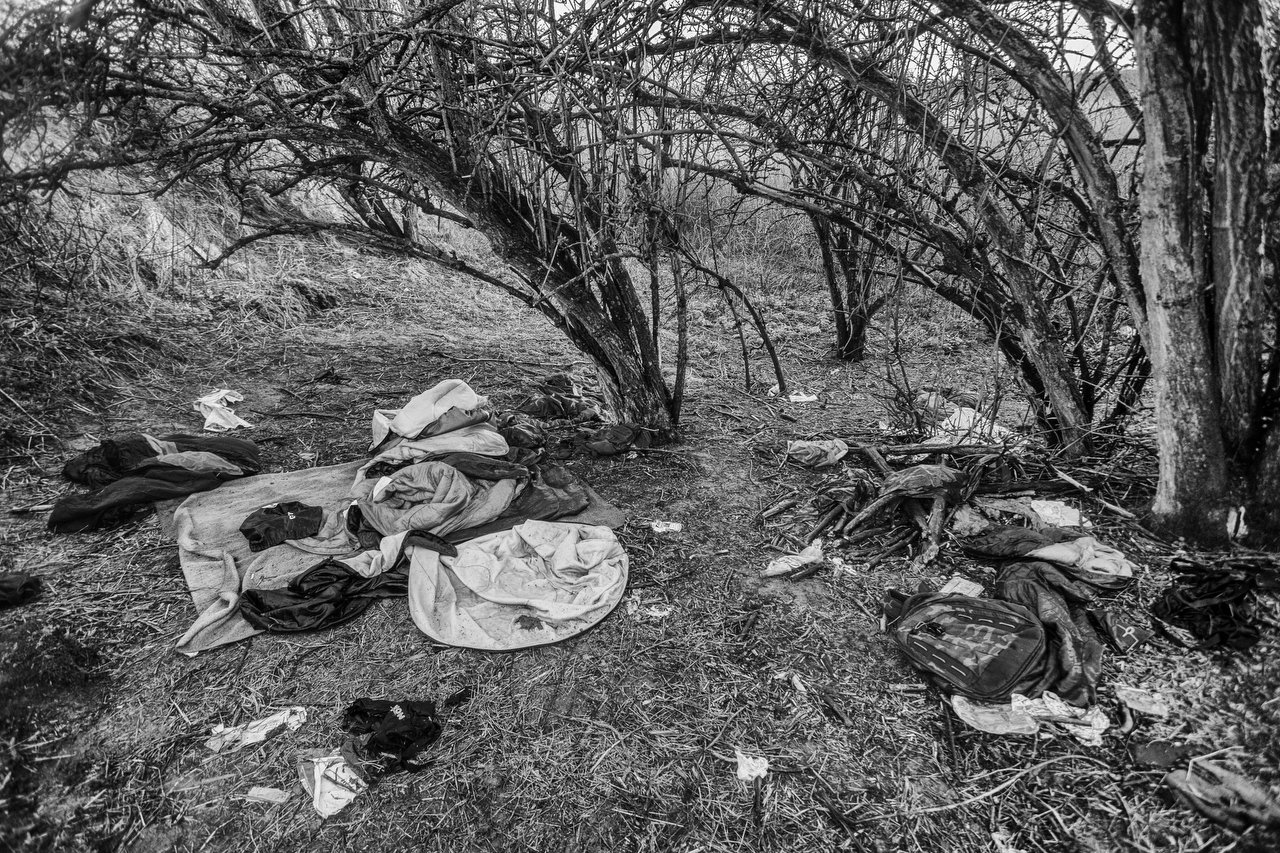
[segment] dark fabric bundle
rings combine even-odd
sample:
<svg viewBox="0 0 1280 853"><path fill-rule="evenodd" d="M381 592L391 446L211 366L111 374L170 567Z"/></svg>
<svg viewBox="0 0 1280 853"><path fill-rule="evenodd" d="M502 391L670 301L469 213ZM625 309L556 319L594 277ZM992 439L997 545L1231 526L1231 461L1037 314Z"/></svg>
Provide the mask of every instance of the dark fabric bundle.
<svg viewBox="0 0 1280 853"><path fill-rule="evenodd" d="M547 439L546 431L532 416L518 412L504 412L495 416L493 423L511 448L536 449L545 446Z"/></svg>
<svg viewBox="0 0 1280 853"><path fill-rule="evenodd" d="M600 414L596 407L581 399L564 393L533 394L519 403L516 409L521 413L544 420L558 420L565 419L580 422L599 420Z"/></svg>
<svg viewBox="0 0 1280 853"><path fill-rule="evenodd" d="M360 767L364 772L376 775L404 770L415 772L424 769L429 761L424 753L440 736L442 728L434 701L393 701L359 698L345 711L343 725L350 733L369 736L350 745ZM470 689L464 689L446 699L442 708L446 710L470 699Z"/></svg>
<svg viewBox="0 0 1280 853"><path fill-rule="evenodd" d="M529 520L552 520L580 512L590 504L590 496L580 480L558 464L530 467L530 479L502 515L485 524L452 532L443 537L449 542L460 543L491 533L508 530Z"/></svg>
<svg viewBox="0 0 1280 853"><path fill-rule="evenodd" d="M1047 527L1040 531L1009 525L997 525L960 542L961 549L969 556L991 559L1019 559L1042 547L1056 543L1072 541L1083 536L1079 531L1053 527Z"/></svg>
<svg viewBox="0 0 1280 853"><path fill-rule="evenodd" d="M255 553L281 544L288 540L301 539L313 536L319 531L323 522L324 513L322 507L306 505L296 501L288 501L262 507L249 515L241 525L240 532L250 544L250 550Z"/></svg>
<svg viewBox="0 0 1280 853"><path fill-rule="evenodd" d="M924 464L892 472L886 475L879 491L880 496L896 495L918 498L940 496L954 503L960 498L969 482L968 476L962 471L942 465L932 464Z"/></svg>
<svg viewBox="0 0 1280 853"><path fill-rule="evenodd" d="M996 580L994 595L1002 600L1021 604L1036 615L1045 627L1051 653L1055 658L1056 678L1050 688L1066 701L1082 706L1096 702L1096 690L1102 663L1102 644L1078 606L1093 599L1093 591L1085 584L1071 580L1052 564L1036 561L1012 563L1002 568Z"/></svg>
<svg viewBox="0 0 1280 853"><path fill-rule="evenodd" d="M1201 641L1200 648L1224 646L1238 650L1248 650L1259 640L1260 634L1253 617L1260 573L1252 566L1226 564L1221 566L1210 565L1183 558L1174 558L1169 568L1180 576L1153 604L1152 612L1160 621L1186 630ZM1270 577L1266 586L1280 585L1280 578Z"/></svg>
<svg viewBox="0 0 1280 853"><path fill-rule="evenodd" d="M650 445L650 435L649 431L637 425L623 423L604 427L583 439L583 446L594 454L602 456L611 456L620 454L632 449L647 449Z"/></svg>
<svg viewBox="0 0 1280 853"><path fill-rule="evenodd" d="M239 600L240 614L254 627L273 633L293 633L333 627L354 619L364 613L376 599L407 595L408 573L401 567L370 578L365 578L340 561L330 559L323 561L293 580L283 589L244 591Z"/></svg>
<svg viewBox="0 0 1280 853"><path fill-rule="evenodd" d="M38 578L20 573L0 574L0 609L22 605L38 597L42 590L42 585Z"/></svg>
<svg viewBox="0 0 1280 853"><path fill-rule="evenodd" d="M209 490L228 480L258 473L261 467L257 446L251 441L223 436L168 435L158 440L139 433L108 440L67 462L62 471L70 480L96 488L88 494L67 496L55 504L48 521L49 528L57 532L74 532L120 525L148 511L152 502Z"/></svg>

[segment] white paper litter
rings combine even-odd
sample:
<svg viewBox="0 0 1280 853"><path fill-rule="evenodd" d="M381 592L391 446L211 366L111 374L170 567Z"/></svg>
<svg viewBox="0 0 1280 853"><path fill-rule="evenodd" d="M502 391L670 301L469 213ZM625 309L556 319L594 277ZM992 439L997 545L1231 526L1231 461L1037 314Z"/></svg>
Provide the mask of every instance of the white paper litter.
<svg viewBox="0 0 1280 853"><path fill-rule="evenodd" d="M789 573L800 567L808 564L822 561L823 557L822 539L817 539L797 555L786 555L776 558L769 563L763 572L763 577L771 577Z"/></svg>
<svg viewBox="0 0 1280 853"><path fill-rule="evenodd" d="M203 396L193 402L193 409L205 416L204 430L215 432L223 432L242 427L251 428L252 424L240 418L227 404L242 402L244 398L240 393L227 389L219 389Z"/></svg>
<svg viewBox="0 0 1280 853"><path fill-rule="evenodd" d="M1117 684L1114 688L1116 698L1131 709L1154 717L1165 718L1171 714L1171 708L1167 699L1160 694L1149 690Z"/></svg>
<svg viewBox="0 0 1280 853"><path fill-rule="evenodd" d="M939 590L939 594L955 594L973 597L981 597L985 590L982 585L956 574L950 578Z"/></svg>
<svg viewBox="0 0 1280 853"><path fill-rule="evenodd" d="M737 778L742 781L749 782L763 777L767 774L769 767L768 758L745 755L740 749L735 749L737 764Z"/></svg>
<svg viewBox="0 0 1280 853"><path fill-rule="evenodd" d="M1059 501L1031 499L1030 504L1031 508L1044 524L1059 527L1078 527L1087 528L1093 526L1092 522L1083 516L1080 510Z"/></svg>
<svg viewBox="0 0 1280 853"><path fill-rule="evenodd" d="M1013 694L1009 702L1000 704L976 702L959 695L952 696L952 706L960 720L978 730L999 735L1021 734L1026 735L1037 733L1042 722L1050 722L1060 725L1079 741L1088 746L1102 746L1102 736L1111 723L1098 705L1085 709L1068 704L1052 692L1045 692L1040 698L1033 700L1020 694Z"/></svg>
<svg viewBox="0 0 1280 853"><path fill-rule="evenodd" d="M305 708L294 706L272 715L240 726L230 727L220 724L212 729L210 738L206 740L206 746L215 753L235 751L247 746L262 742L283 730L296 731L306 720L307 716Z"/></svg>
<svg viewBox="0 0 1280 853"><path fill-rule="evenodd" d="M288 801L292 795L288 792L276 788L255 786L250 788L246 795L246 799L252 802L261 802L273 804L281 804Z"/></svg>
<svg viewBox="0 0 1280 853"><path fill-rule="evenodd" d="M680 533L683 529L683 524L680 522L655 520L650 523L650 527L652 531L659 534L674 533Z"/></svg>
<svg viewBox="0 0 1280 853"><path fill-rule="evenodd" d="M367 788L367 784L341 755L307 758L300 759L297 766L300 779L309 796L316 811L323 817L329 817L341 811Z"/></svg>

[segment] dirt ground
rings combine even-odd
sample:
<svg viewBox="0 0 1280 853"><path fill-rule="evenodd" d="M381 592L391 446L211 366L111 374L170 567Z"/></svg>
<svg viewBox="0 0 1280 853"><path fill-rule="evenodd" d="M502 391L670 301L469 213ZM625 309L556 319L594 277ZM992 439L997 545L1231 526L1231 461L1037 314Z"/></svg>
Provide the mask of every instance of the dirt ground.
<svg viewBox="0 0 1280 853"><path fill-rule="evenodd" d="M342 305L284 325L226 313L181 341L176 353L145 358L104 395L106 405L27 412L61 437L8 460L0 503L4 569L34 572L47 588L38 602L0 614L0 784L6 849L170 851L414 850L645 851L653 850L1208 851L1280 849L1276 834L1227 832L1174 801L1160 784L1164 769L1137 766L1130 749L1158 737L1189 743L1197 756L1219 752L1268 785L1280 782L1280 645L1273 625L1253 653L1226 658L1151 643L1125 658L1108 655L1102 680L1104 705L1116 716L1109 685L1122 682L1165 691L1174 713L1086 749L1064 734L1001 738L968 730L880 632L883 591L980 570L950 547L925 575L911 574L906 558L798 582L761 579L763 565L807 530L812 514L761 522L759 511L785 495L807 496L823 476L782 463L786 438L874 435L884 415L881 357L894 348L912 382L993 383L990 350L926 305L911 311L909 340L889 346L890 317L873 342L878 358L854 367L826 359L826 331L814 298L779 292L768 304L796 389L820 394L817 404L790 404L766 397L767 373L748 394L725 315L711 300L696 302L693 369L681 443L649 453L604 459L575 457L568 465L631 516L620 535L631 557L631 583L623 605L595 630L559 646L499 655L433 646L414 626L403 600L380 601L361 620L332 630L292 636L264 635L190 659L172 649L195 615L172 543L154 516L121 530L58 536L44 531L44 514L8 511L48 503L70 488L57 474L64 459L114 433L198 430L189 401L217 386L238 390L268 471L335 464L364 454L372 408L395 406L445 377L462 377L502 408L554 371L589 377L588 366L541 320L466 282L355 258L364 274ZM451 712L430 769L387 777L334 819L320 820L297 782L295 754L342 744L341 713L355 698L441 698L468 685L474 698ZM1085 499L1101 537L1135 557L1142 575L1114 606L1139 614L1167 582L1167 559L1176 550ZM203 743L213 725L243 723L294 704L309 713L302 729L230 755L211 755ZM1147 493L1121 470L1150 468L1150 453L1138 443L1074 470L1113 501L1136 507ZM769 758L770 773L756 784L737 781L735 751ZM245 801L248 788L261 785L293 793L281 806ZM654 534L651 520L682 521L680 534Z"/></svg>

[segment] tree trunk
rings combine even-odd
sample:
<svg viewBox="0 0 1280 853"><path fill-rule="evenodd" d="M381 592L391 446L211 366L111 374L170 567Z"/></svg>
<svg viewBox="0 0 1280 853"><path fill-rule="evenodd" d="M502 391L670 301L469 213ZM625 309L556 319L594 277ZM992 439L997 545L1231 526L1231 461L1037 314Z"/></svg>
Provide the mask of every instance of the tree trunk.
<svg viewBox="0 0 1280 853"><path fill-rule="evenodd" d="M1202 216L1203 195L1198 172L1202 159L1196 145L1208 117L1198 114L1187 26L1180 0L1144 0L1138 7L1135 32L1146 137L1141 191L1140 266L1147 304L1159 455L1159 480L1152 512L1154 524L1171 534L1202 542L1221 542L1226 536L1227 478L1210 321L1205 304L1205 238Z"/></svg>

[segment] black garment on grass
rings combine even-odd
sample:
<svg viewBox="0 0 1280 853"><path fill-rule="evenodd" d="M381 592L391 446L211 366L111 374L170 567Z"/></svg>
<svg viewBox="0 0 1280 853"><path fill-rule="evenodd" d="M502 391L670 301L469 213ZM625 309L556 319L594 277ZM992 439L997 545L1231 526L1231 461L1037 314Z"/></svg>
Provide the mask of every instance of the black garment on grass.
<svg viewBox="0 0 1280 853"><path fill-rule="evenodd" d="M92 493L65 497L55 504L48 521L48 527L56 532L77 532L121 525L148 512L153 502L209 490L237 476L224 471L202 471L160 461L153 446L145 436L134 434L107 441L67 462L62 471L67 478L96 488ZM243 472L239 476L257 474L261 469L258 447L251 441L236 438L170 435L158 440L174 446L177 452L201 452L211 454Z"/></svg>
<svg viewBox="0 0 1280 853"><path fill-rule="evenodd" d="M1258 588L1280 588L1280 575L1273 569L1269 572L1242 561L1228 560L1218 565L1207 564L1184 558L1173 558L1169 568L1180 577L1152 604L1152 613L1160 621L1186 630L1201 641L1199 648L1212 648L1222 646L1241 651L1251 648L1261 638L1254 616Z"/></svg>
<svg viewBox="0 0 1280 853"><path fill-rule="evenodd" d="M429 762L424 753L440 736L442 728L434 701L393 701L359 698L345 711L343 726L353 734L369 736L354 744L354 751L363 770L372 771L377 775L404 770L414 772L424 769ZM448 709L469 699L471 693L468 687L444 700L443 709Z"/></svg>
<svg viewBox="0 0 1280 853"><path fill-rule="evenodd" d="M316 534L322 526L324 513L321 507L308 505L295 501L288 501L262 507L249 515L239 529L249 543L251 552L258 552L278 545L288 540L307 538Z"/></svg>
<svg viewBox="0 0 1280 853"><path fill-rule="evenodd" d="M396 568L370 578L363 577L348 566L336 560L328 559L309 569L282 589L257 589L245 591L239 599L239 611L246 621L258 629L274 633L293 633L323 629L343 624L363 614L376 599L407 595L408 575L406 568Z"/></svg>
<svg viewBox="0 0 1280 853"><path fill-rule="evenodd" d="M0 609L18 606L28 603L40 595L42 586L38 578L21 573L0 574Z"/></svg>

